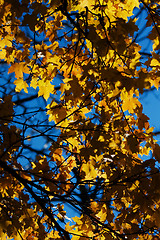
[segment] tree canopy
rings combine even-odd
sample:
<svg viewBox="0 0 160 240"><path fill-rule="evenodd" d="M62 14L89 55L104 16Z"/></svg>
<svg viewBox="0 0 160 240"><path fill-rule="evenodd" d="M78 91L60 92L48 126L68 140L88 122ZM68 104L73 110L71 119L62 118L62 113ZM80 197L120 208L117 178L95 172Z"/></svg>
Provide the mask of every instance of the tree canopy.
<svg viewBox="0 0 160 240"><path fill-rule="evenodd" d="M65 240L85 240L158 239L160 232L160 147L155 138L154 128L149 123L149 119L145 114L139 98L144 92L159 88L160 78L160 0L142 0L11 0L0 0L0 64L1 68L0 103L0 239L29 240L33 239L48 240L56 239ZM149 48L140 45L143 38L151 44ZM144 27L138 24L139 19L143 19ZM144 30L148 29L144 35Z"/></svg>

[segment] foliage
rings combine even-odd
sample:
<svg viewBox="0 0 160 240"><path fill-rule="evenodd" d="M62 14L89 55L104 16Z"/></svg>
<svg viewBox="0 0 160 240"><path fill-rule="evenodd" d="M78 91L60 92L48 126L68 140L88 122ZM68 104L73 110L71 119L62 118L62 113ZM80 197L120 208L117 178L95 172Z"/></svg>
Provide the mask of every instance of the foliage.
<svg viewBox="0 0 160 240"><path fill-rule="evenodd" d="M56 239L73 240L92 239L96 240L125 239L152 239L160 235L160 171L159 167L160 155L160 148L154 137L153 128L149 125L148 118L143 112L143 107L139 100L139 95L155 86L158 90L160 79L159 65L160 61L159 53L160 45L160 19L159 0L83 0L79 1L55 0L6 0L0 0L0 52L1 66L8 66L8 80L3 79L1 85L0 122L0 155L0 239ZM137 40L139 32L136 22L144 10L146 17L146 27L152 27L148 37L153 43L153 52L142 52ZM142 155L148 155L147 160L142 160ZM132 15L136 7L137 17Z"/></svg>

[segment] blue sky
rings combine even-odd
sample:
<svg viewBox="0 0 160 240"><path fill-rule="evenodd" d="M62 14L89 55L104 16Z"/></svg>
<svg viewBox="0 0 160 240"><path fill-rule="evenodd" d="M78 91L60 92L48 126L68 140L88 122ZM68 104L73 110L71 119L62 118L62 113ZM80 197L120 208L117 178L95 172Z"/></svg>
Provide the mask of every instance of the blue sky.
<svg viewBox="0 0 160 240"><path fill-rule="evenodd" d="M160 130L160 91L156 89L155 89L151 91L145 91L143 95L141 95L139 99L143 106L143 112L150 118L149 122L151 127L152 125L155 129L154 130L155 132ZM139 28L139 32L134 35L136 36L140 31L140 34L138 38L137 36L137 41L141 46L141 52L152 52L152 41L147 38L148 35L152 28L153 27L146 27L146 19L145 19L147 16L146 10L143 10L139 18L138 18L136 23ZM158 141L157 143L160 144L160 134L159 136L155 136ZM134 11L135 16L138 12L138 11L136 8ZM146 61L145 57L142 61L144 62Z"/></svg>
<svg viewBox="0 0 160 240"><path fill-rule="evenodd" d="M143 111L150 119L149 121L150 125L154 127L155 128L154 131L160 131L160 92L155 89L155 90L149 92L144 94L140 97L140 100L143 105ZM158 136L156 136L156 139L159 141L156 143L160 144L160 135Z"/></svg>

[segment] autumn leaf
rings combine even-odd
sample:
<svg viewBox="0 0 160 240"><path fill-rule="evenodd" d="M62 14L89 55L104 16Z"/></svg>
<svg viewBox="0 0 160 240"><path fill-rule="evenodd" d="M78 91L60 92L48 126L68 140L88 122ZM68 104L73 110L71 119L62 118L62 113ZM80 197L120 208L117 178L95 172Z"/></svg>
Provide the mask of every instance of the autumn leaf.
<svg viewBox="0 0 160 240"><path fill-rule="evenodd" d="M29 91L27 89L28 85L23 79L23 75L24 73L29 74L30 72L29 68L24 64L26 63L21 62L23 63L16 63L12 64L8 71L8 73L13 73L13 72L15 73L15 77L18 79L14 81L14 83L16 86L16 91L18 91L18 92L22 90L23 88L26 93Z"/></svg>
<svg viewBox="0 0 160 240"><path fill-rule="evenodd" d="M38 96L42 96L47 100L49 98L50 94L54 92L54 86L49 82L51 81L39 81L38 84L39 89Z"/></svg>
<svg viewBox="0 0 160 240"><path fill-rule="evenodd" d="M28 84L22 79L24 78L18 78L18 79L14 81L14 83L16 86L15 90L18 92L20 92L23 88L25 92L28 93L27 86L28 88Z"/></svg>
<svg viewBox="0 0 160 240"><path fill-rule="evenodd" d="M132 90L129 92L122 91L121 96L122 101L123 99L122 107L124 112L128 110L130 112L128 113L133 113L136 108L141 106L141 104L137 98L133 96L133 92Z"/></svg>
<svg viewBox="0 0 160 240"><path fill-rule="evenodd" d="M12 64L8 71L8 73L13 73L14 71L15 75L15 76L17 79L22 78L23 78L23 73L29 74L30 72L29 68L27 67L25 63L21 62L22 63L16 63Z"/></svg>

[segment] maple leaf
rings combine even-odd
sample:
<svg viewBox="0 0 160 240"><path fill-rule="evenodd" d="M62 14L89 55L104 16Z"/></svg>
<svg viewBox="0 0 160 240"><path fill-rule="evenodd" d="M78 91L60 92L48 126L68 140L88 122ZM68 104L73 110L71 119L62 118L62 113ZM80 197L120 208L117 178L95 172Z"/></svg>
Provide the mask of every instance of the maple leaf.
<svg viewBox="0 0 160 240"><path fill-rule="evenodd" d="M42 96L47 100L49 98L50 94L54 92L54 86L49 82L51 81L39 81L38 84L39 89L38 96Z"/></svg>
<svg viewBox="0 0 160 240"><path fill-rule="evenodd" d="M25 63L21 62L22 63L16 63L12 64L8 71L8 73L13 73L14 71L15 75L15 76L17 79L22 78L23 78L23 73L29 74L30 72L29 68L27 67Z"/></svg>
<svg viewBox="0 0 160 240"><path fill-rule="evenodd" d="M133 96L133 92L132 90L129 92L125 92L125 91L121 93L121 98L123 101L122 107L124 112L128 110L130 114L131 113L134 113L134 111L136 108L141 106L141 104L137 98Z"/></svg>
<svg viewBox="0 0 160 240"><path fill-rule="evenodd" d="M18 79L14 81L14 83L16 86L15 90L18 92L20 92L23 88L25 92L28 93L27 86L28 88L28 84L22 79L24 78L18 78Z"/></svg>
<svg viewBox="0 0 160 240"><path fill-rule="evenodd" d="M30 72L29 68L28 67L25 63L21 62L22 63L16 63L12 64L8 71L8 73L13 73L13 72L15 73L15 77L18 79L14 81L14 82L16 86L16 91L18 91L18 92L22 90L23 88L25 92L29 92L28 91L27 89L28 85L23 79L23 75L24 73L29 74Z"/></svg>

